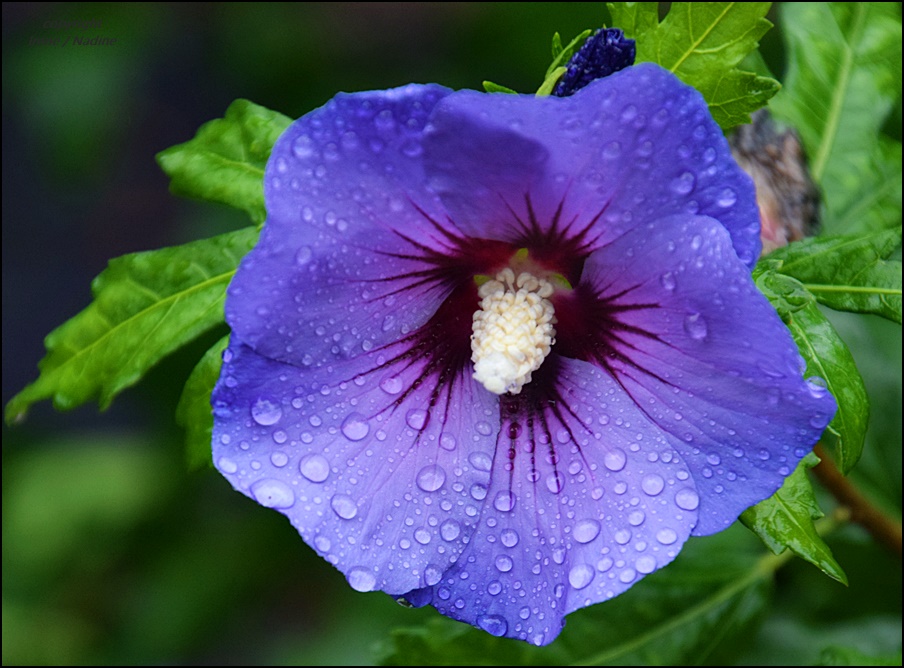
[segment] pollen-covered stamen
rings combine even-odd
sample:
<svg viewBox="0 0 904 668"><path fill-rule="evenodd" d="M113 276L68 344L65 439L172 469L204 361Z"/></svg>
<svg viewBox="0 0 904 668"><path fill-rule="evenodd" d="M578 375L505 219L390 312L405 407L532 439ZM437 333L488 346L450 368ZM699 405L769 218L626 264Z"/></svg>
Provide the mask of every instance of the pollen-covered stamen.
<svg viewBox="0 0 904 668"><path fill-rule="evenodd" d="M494 279L484 283L479 290L481 301L479 310L474 314L471 341L474 378L495 394L519 394L525 384L530 382L532 373L538 369L551 350L555 335L555 320L553 304L548 299L554 291L553 284L524 271L516 277L512 268L505 268Z"/></svg>

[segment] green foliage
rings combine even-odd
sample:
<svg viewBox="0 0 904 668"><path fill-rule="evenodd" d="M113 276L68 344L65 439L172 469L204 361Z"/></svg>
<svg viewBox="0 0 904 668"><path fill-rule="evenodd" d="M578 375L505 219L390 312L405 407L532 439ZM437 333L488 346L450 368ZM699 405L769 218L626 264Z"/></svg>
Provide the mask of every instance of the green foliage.
<svg viewBox="0 0 904 668"><path fill-rule="evenodd" d="M769 255L769 261L782 261L776 271L798 279L819 302L836 310L874 314L902 324L902 262L886 260L901 244L901 227L856 236L822 237L806 239L776 250Z"/></svg>
<svg viewBox="0 0 904 668"><path fill-rule="evenodd" d="M883 655L879 656L864 653L854 648L837 646L832 646L822 651L818 665L831 666L902 666L902 655L900 651L896 654Z"/></svg>
<svg viewBox="0 0 904 668"><path fill-rule="evenodd" d="M811 160L811 169L825 196L823 222L826 231L835 234L847 234L899 225L901 218L901 143L881 134L881 130L896 102L900 105L902 42L900 3L867 2L861 3L835 2L831 3L782 3L780 11L788 55L788 69L784 88L771 106L777 117L797 127Z"/></svg>
<svg viewBox="0 0 904 668"><path fill-rule="evenodd" d="M588 29L576 36L568 45L563 47L559 33L554 34L552 42L552 53L553 59L544 76L544 80L537 92L537 96L549 96L561 77L567 70L566 65L570 59L581 47L588 37L592 34L593 30Z"/></svg>
<svg viewBox="0 0 904 668"><path fill-rule="evenodd" d="M496 93L513 94L517 94L517 91L511 89L501 85L494 83L490 81L484 81L482 85L487 93Z"/></svg>
<svg viewBox="0 0 904 668"><path fill-rule="evenodd" d="M672 4L669 13L660 24L658 17L658 3L608 3L614 26L622 28L627 36L635 39L637 44L637 62L654 62L676 74L680 79L703 93L714 118L724 130L749 121L749 114L764 105L780 88L773 79L740 70L736 67L746 55L757 48L758 41L772 25L764 17L772 3L765 2L685 2Z"/></svg>
<svg viewBox="0 0 904 668"><path fill-rule="evenodd" d="M228 345L229 337L225 336L207 350L193 370L183 389L176 412L176 420L186 431L186 459L190 468L194 469L211 466L211 442L213 426L213 418L211 406L211 395L218 378L222 364L222 354Z"/></svg>
<svg viewBox="0 0 904 668"><path fill-rule="evenodd" d="M291 123L291 118L239 98L230 105L223 119L216 119L203 125L192 140L165 150L157 155L158 164L171 179L171 191L175 194L225 204L247 212L256 225L262 224L266 216L263 192L263 178L265 166L276 140Z"/></svg>
<svg viewBox="0 0 904 668"><path fill-rule="evenodd" d="M731 661L743 647L750 628L768 605L772 573L784 559L776 557L757 558L756 541L732 529L717 535L688 541L669 569L651 574L624 594L604 604L572 612L560 637L553 645L537 648L517 641L494 638L478 630L444 619L435 619L422 628L397 630L381 649L381 665L679 665L719 664Z"/></svg>
<svg viewBox="0 0 904 668"><path fill-rule="evenodd" d="M760 537L767 546L777 555L789 549L795 554L813 564L827 575L844 584L848 584L847 577L830 550L816 530L814 520L821 518L823 514L818 505L805 470L819 464L819 459L815 454L809 453L773 496L748 509L740 516L740 520Z"/></svg>
<svg viewBox="0 0 904 668"><path fill-rule="evenodd" d="M222 321L225 290L242 256L252 248L257 239L258 230L249 228L180 246L127 255L110 261L109 267L92 282L93 302L84 310L50 333L44 340L48 353L40 363L40 377L16 395L6 406L6 422L24 418L29 406L37 401L52 398L57 409L69 409L96 398L103 410L118 393L137 382L156 362Z"/></svg>
<svg viewBox="0 0 904 668"><path fill-rule="evenodd" d="M805 375L821 378L836 400L838 407L835 416L826 429L826 433L834 437L833 450L839 467L846 475L861 457L868 422L869 404L862 378L847 346L817 306L815 299L798 280L773 271L776 264L768 261L759 263L754 273L757 285L770 301L790 330L807 365Z"/></svg>

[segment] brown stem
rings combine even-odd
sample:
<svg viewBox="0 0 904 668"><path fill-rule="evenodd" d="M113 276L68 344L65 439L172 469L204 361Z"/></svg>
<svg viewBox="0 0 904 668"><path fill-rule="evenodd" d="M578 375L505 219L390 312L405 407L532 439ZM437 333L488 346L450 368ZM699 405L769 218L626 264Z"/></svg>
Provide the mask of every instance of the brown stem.
<svg viewBox="0 0 904 668"><path fill-rule="evenodd" d="M841 504L850 510L852 521L861 525L878 541L896 553L900 559L902 555L902 526L900 521L896 521L881 512L846 478L842 475L820 444L816 445L815 452L822 462L811 470L820 481L835 497Z"/></svg>

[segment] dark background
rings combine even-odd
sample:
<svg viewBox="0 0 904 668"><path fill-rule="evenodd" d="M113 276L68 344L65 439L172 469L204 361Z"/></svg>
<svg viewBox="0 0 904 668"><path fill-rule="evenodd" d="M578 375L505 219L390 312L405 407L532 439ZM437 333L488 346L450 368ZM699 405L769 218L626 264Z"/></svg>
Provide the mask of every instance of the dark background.
<svg viewBox="0 0 904 668"><path fill-rule="evenodd" d="M248 224L244 215L223 207L174 198L153 158L158 151L191 138L202 123L221 116L231 101L241 96L295 118L324 103L337 92L379 89L415 82L436 82L455 88L479 88L485 78L526 93L536 90L550 61L549 41L556 30L566 42L582 30L609 21L602 3L551 3L61 4L3 3L3 332L3 404L36 376L45 334L90 303L90 282L112 257L210 236ZM342 576L308 549L280 514L261 510L212 471L186 472L180 433L173 416L180 389L198 356L222 334L217 331L160 364L141 384L120 395L104 415L93 405L58 414L47 401L33 407L26 423L3 430L3 663L227 663L357 663L372 660L371 647L397 625L423 623L434 611L402 609L386 595L353 593ZM875 395L886 398L872 439L898 445L866 461L863 476L890 498L900 498L900 327L844 321L840 327L873 356L857 357ZM117 39L112 46L48 46L41 41L87 34ZM782 55L778 30L763 40L766 62L781 73ZM99 21L102 27L85 31L54 28L48 21ZM829 587L803 564L802 582ZM853 550L862 537L856 534L840 548ZM787 627L776 617L770 633ZM806 635L784 641L806 645Z"/></svg>

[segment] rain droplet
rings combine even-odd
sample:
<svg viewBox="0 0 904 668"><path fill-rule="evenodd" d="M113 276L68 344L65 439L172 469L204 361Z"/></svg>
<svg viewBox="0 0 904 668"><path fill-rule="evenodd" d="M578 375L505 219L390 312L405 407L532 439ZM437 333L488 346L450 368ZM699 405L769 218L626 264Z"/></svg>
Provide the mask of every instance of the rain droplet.
<svg viewBox="0 0 904 668"><path fill-rule="evenodd" d="M285 452L277 451L272 453L270 457L271 463L275 466L280 468L284 466L288 463L288 456Z"/></svg>
<svg viewBox="0 0 904 668"><path fill-rule="evenodd" d="M414 532L414 537L417 542L423 545L428 545L432 537L430 531L425 528L421 527Z"/></svg>
<svg viewBox="0 0 904 668"><path fill-rule="evenodd" d="M331 542L328 537L322 536L317 536L314 540L314 544L317 549L322 552L328 552L331 547Z"/></svg>
<svg viewBox="0 0 904 668"><path fill-rule="evenodd" d="M453 541L459 537L461 530L460 524L456 520L448 519L440 526L440 534L443 539L447 541Z"/></svg>
<svg viewBox="0 0 904 668"><path fill-rule="evenodd" d="M505 555L498 555L495 560L495 565L497 569L501 572L508 572L512 570L513 566L513 560L509 556Z"/></svg>
<svg viewBox="0 0 904 668"><path fill-rule="evenodd" d="M277 423L282 418L282 410L278 401L269 397L260 397L251 405L251 413L252 417L256 423L262 426L269 426Z"/></svg>
<svg viewBox="0 0 904 668"><path fill-rule="evenodd" d="M487 487L480 483L476 483L471 486L470 493L471 497L476 500L481 501L486 498L487 492Z"/></svg>
<svg viewBox="0 0 904 668"><path fill-rule="evenodd" d="M506 491L499 491L494 500L494 507L501 512L509 512L514 508L515 502L515 496L512 492Z"/></svg>
<svg viewBox="0 0 904 668"><path fill-rule="evenodd" d="M614 448L604 454L604 464L610 471L617 472L622 470L625 466L627 458L625 452L618 448Z"/></svg>
<svg viewBox="0 0 904 668"><path fill-rule="evenodd" d="M293 144L293 151L296 156L301 159L309 158L315 154L314 142L312 140L308 135L302 135L295 140Z"/></svg>
<svg viewBox="0 0 904 668"><path fill-rule="evenodd" d="M446 473L442 467L438 465L428 465L421 469L417 476L417 484L419 488L426 492L433 492L442 487L446 477Z"/></svg>
<svg viewBox="0 0 904 668"><path fill-rule="evenodd" d="M447 433L443 433L440 437L439 443L442 448L446 450L450 451L454 450L457 444L455 437L451 434Z"/></svg>
<svg viewBox="0 0 904 668"><path fill-rule="evenodd" d="M702 245L703 241L703 237L700 235L694 235L691 241L691 246L693 250L699 250Z"/></svg>
<svg viewBox="0 0 904 668"><path fill-rule="evenodd" d="M667 272L662 274L660 278L660 282L663 288L669 291L673 291L676 287L676 280L674 274L671 272Z"/></svg>
<svg viewBox="0 0 904 668"><path fill-rule="evenodd" d="M579 590L588 586L594 578L595 572L593 568L587 564L578 564L569 571L568 578L569 582L574 589Z"/></svg>
<svg viewBox="0 0 904 668"><path fill-rule="evenodd" d="M224 473L231 474L236 472L238 468L236 462L226 457L221 457L218 461L218 468Z"/></svg>
<svg viewBox="0 0 904 668"><path fill-rule="evenodd" d="M688 488L684 488L676 492L675 501L679 508L686 510L695 510L699 504L699 497L695 490Z"/></svg>
<svg viewBox="0 0 904 668"><path fill-rule="evenodd" d="M816 399L822 399L828 392L826 381L819 377L815 377L806 378L806 383L811 396Z"/></svg>
<svg viewBox="0 0 904 668"><path fill-rule="evenodd" d="M295 497L291 488L281 481L270 479L263 479L258 481L251 486L251 491L255 499L262 505L269 508L290 508L295 502Z"/></svg>
<svg viewBox="0 0 904 668"><path fill-rule="evenodd" d="M442 573L441 569L433 565L428 565L424 570L425 585L433 586L439 583L442 577Z"/></svg>
<svg viewBox="0 0 904 668"><path fill-rule="evenodd" d="M341 430L344 436L351 441L359 441L365 438L369 432L369 425L365 416L360 413L353 412L346 417L341 426Z"/></svg>
<svg viewBox="0 0 904 668"><path fill-rule="evenodd" d="M661 544L666 545L670 545L676 542L678 537L676 532L669 528L664 528L659 530L656 534L656 538Z"/></svg>
<svg viewBox="0 0 904 668"><path fill-rule="evenodd" d="M604 572L608 571L612 567L614 563L612 559L608 557L604 557L597 562L597 568L600 572Z"/></svg>
<svg viewBox="0 0 904 668"><path fill-rule="evenodd" d="M650 496L655 496L662 492L665 483L662 477L657 474L651 474L644 477L641 484L643 491Z"/></svg>
<svg viewBox="0 0 904 668"><path fill-rule="evenodd" d="M330 470L328 461L322 456L318 454L311 454L302 458L299 464L299 470L303 476L312 482L321 483L325 481L329 475Z"/></svg>
<svg viewBox="0 0 904 668"><path fill-rule="evenodd" d="M402 391L404 383L402 379L398 376L388 376L381 380L380 385L381 389L391 395L397 395Z"/></svg>
<svg viewBox="0 0 904 668"><path fill-rule="evenodd" d="M410 409L406 415L406 422L411 428L419 431L423 429L427 423L428 413L422 409Z"/></svg>
<svg viewBox="0 0 904 668"><path fill-rule="evenodd" d="M708 335L707 325L705 320L700 313L691 313L684 318L684 328L686 333L694 340L703 340Z"/></svg>
<svg viewBox="0 0 904 668"><path fill-rule="evenodd" d="M811 417L809 421L811 426L818 429L822 429L830 422L829 415L822 412L816 412Z"/></svg>
<svg viewBox="0 0 904 668"><path fill-rule="evenodd" d="M627 544L630 540L632 535L630 530L625 529L621 529L615 532L614 537L617 544L623 545Z"/></svg>
<svg viewBox="0 0 904 668"><path fill-rule="evenodd" d="M502 617L498 615L483 615L478 618L478 624L483 630L496 637L501 637L505 635L508 629L506 620Z"/></svg>
<svg viewBox="0 0 904 668"><path fill-rule="evenodd" d="M564 485L564 478L560 472L556 472L547 476L546 483L547 489L554 494L558 494L562 489Z"/></svg>
<svg viewBox="0 0 904 668"><path fill-rule="evenodd" d="M308 264L312 258L313 253L311 248L307 246L300 247L295 256L296 264L300 266L303 266Z"/></svg>
<svg viewBox="0 0 904 668"><path fill-rule="evenodd" d="M366 592L374 590L376 583L376 579L374 575L369 569L359 566L351 569L346 577L351 587L355 590L361 592Z"/></svg>
<svg viewBox="0 0 904 668"><path fill-rule="evenodd" d="M685 172L670 182L670 187L673 192L679 195L685 195L689 193L693 190L695 183L695 176L690 172Z"/></svg>
<svg viewBox="0 0 904 668"><path fill-rule="evenodd" d="M640 525L644 522L645 518L645 513L641 510L638 509L631 512L628 516L628 520L631 525L636 527Z"/></svg>
<svg viewBox="0 0 904 668"><path fill-rule="evenodd" d="M519 617L523 620L525 620L529 618L531 613L529 607L525 606L526 607L522 607L519 611Z"/></svg>
<svg viewBox="0 0 904 668"><path fill-rule="evenodd" d="M635 562L635 567L638 572L644 574L652 573L656 568L656 561L654 557L650 555L641 555Z"/></svg>
<svg viewBox="0 0 904 668"><path fill-rule="evenodd" d="M469 455L468 460L474 468L475 470L487 472L491 470L492 460L488 454L481 452L473 452Z"/></svg>
<svg viewBox="0 0 904 668"><path fill-rule="evenodd" d="M623 571L619 574L619 580L623 583L627 584L632 582L636 577L636 571L630 568Z"/></svg>
<svg viewBox="0 0 904 668"><path fill-rule="evenodd" d="M331 506L333 510L340 518L348 520L353 519L357 514L357 506L354 500L350 497L344 494L335 494L330 501Z"/></svg>
<svg viewBox="0 0 904 668"><path fill-rule="evenodd" d="M580 521L574 526L573 535L576 541L583 544L593 541L599 534L601 527L598 521L590 519Z"/></svg>
<svg viewBox="0 0 904 668"><path fill-rule="evenodd" d="M724 188L721 192L717 200L717 204L722 207L727 208L733 206L737 200L737 194L730 188Z"/></svg>
<svg viewBox="0 0 904 668"><path fill-rule="evenodd" d="M518 533L512 529L506 529L502 531L500 536L502 544L507 547L513 547L518 544L519 538Z"/></svg>

